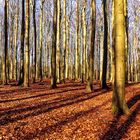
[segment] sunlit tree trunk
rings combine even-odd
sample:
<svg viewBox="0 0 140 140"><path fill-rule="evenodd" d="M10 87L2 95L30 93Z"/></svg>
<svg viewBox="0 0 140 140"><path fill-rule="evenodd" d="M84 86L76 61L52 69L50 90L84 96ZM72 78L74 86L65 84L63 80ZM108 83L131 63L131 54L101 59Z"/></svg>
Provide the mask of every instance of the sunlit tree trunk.
<svg viewBox="0 0 140 140"><path fill-rule="evenodd" d="M65 80L66 66L66 46L67 48L66 44L67 46L66 37L66 0L64 0L64 12L63 10L64 14L64 27L63 31L64 29L63 36L63 59L62 72L62 81L64 84Z"/></svg>
<svg viewBox="0 0 140 140"><path fill-rule="evenodd" d="M10 80L14 79L13 78L13 47L14 35L13 37L14 31L14 18L12 12L11 15L11 25L9 26L11 26L10 30L11 28L10 37L10 49L9 47L10 53L10 61L9 66L10 64L10 73L9 77L10 75Z"/></svg>
<svg viewBox="0 0 140 140"><path fill-rule="evenodd" d="M94 64L93 66L94 62L94 50L95 38L95 34L96 20L96 2L97 1L93 0L91 2L91 21L90 36L90 64L89 71L89 75L87 83L87 88L86 86L87 91L91 92L93 89L93 73L94 67L93 69Z"/></svg>
<svg viewBox="0 0 140 140"><path fill-rule="evenodd" d="M114 0L112 2L112 47L111 51L112 57L112 61L111 74L111 79L112 85L114 85L115 71L115 25L114 21L115 23L114 18L114 14L115 16L114 9Z"/></svg>
<svg viewBox="0 0 140 140"><path fill-rule="evenodd" d="M85 0L84 3L84 5L82 11L82 24L83 28L82 26L83 30L83 67L82 65L83 73L82 71L83 75L83 81L87 80L86 79L86 2L88 1Z"/></svg>
<svg viewBox="0 0 140 140"><path fill-rule="evenodd" d="M57 3L57 54L56 59L57 63L56 68L57 66L56 70L57 68L57 82L60 83L60 22L61 16L60 18L61 14L60 10L61 8L61 1L58 0Z"/></svg>
<svg viewBox="0 0 140 140"><path fill-rule="evenodd" d="M66 63L65 72L65 78L68 79L69 65L69 38L70 34L69 23L69 18L66 18L66 58L65 65ZM66 17L67 17L67 16L66 15Z"/></svg>
<svg viewBox="0 0 140 140"><path fill-rule="evenodd" d="M30 9L29 11L30 7L29 4L30 0L27 0L25 1L26 5L26 12L25 16L26 14L25 27L25 41L26 39L25 48L25 54L24 69L24 87L29 87L29 30L30 16L30 11L29 13Z"/></svg>
<svg viewBox="0 0 140 140"><path fill-rule="evenodd" d="M79 77L78 78L79 73L78 75L79 63L79 57L78 59L79 55L79 47L78 49L79 45L79 35L78 37L79 33L79 0L76 0L76 36L75 49L75 77L76 81Z"/></svg>
<svg viewBox="0 0 140 140"><path fill-rule="evenodd" d="M129 110L126 103L125 98L125 29L124 22L125 24L124 13L124 0L114 0L114 4L115 18L115 52L115 74L114 89L113 94L112 109L114 114L121 114L119 113L129 114Z"/></svg>
<svg viewBox="0 0 140 140"><path fill-rule="evenodd" d="M15 40L14 45L15 43L14 54L14 79L17 80L17 58L18 60L17 56L18 42L18 34L19 28L18 24L19 20L19 0L18 0L17 4L17 8L16 19L16 23L15 27L16 25L15 34Z"/></svg>
<svg viewBox="0 0 140 140"><path fill-rule="evenodd" d="M103 36L102 27L101 25L100 36L100 42L99 40L100 44L100 79L102 82L102 78L103 68Z"/></svg>
<svg viewBox="0 0 140 140"><path fill-rule="evenodd" d="M138 75L137 71L138 67L137 62L138 59L137 58L138 42L137 31L137 27L139 22L136 9L135 9L134 13L135 17L134 24L134 40L133 53L132 52L133 58L133 80L136 82L138 82Z"/></svg>

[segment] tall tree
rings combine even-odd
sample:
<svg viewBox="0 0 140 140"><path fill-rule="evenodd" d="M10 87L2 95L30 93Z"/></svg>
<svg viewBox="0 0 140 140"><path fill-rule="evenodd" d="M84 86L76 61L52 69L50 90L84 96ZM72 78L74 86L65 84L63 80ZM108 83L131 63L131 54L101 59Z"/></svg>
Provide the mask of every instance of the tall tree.
<svg viewBox="0 0 140 140"><path fill-rule="evenodd" d="M44 4L44 0L41 0L41 6L40 19L40 59L39 63L40 65L39 70L40 76L40 80L41 82L43 77L42 68L42 63L43 55L42 57L43 45L43 10Z"/></svg>
<svg viewBox="0 0 140 140"><path fill-rule="evenodd" d="M82 26L83 30L83 73L82 71L83 75L83 81L87 80L86 79L86 4L87 0L85 0L84 3L82 11L82 24L83 28Z"/></svg>
<svg viewBox="0 0 140 140"><path fill-rule="evenodd" d="M127 9L128 1L126 0L124 0L124 9L125 23L125 80L126 78L125 82L128 83L128 7Z"/></svg>
<svg viewBox="0 0 140 140"><path fill-rule="evenodd" d="M129 110L125 100L125 28L124 21L125 23L124 14L124 0L114 0L115 19L115 53L115 78L114 85L113 98L112 105L113 113L116 114L124 113L125 114L129 114Z"/></svg>
<svg viewBox="0 0 140 140"><path fill-rule="evenodd" d="M34 83L37 77L36 74L37 76L36 68L37 70L37 37L36 24L36 0L34 0L33 11L33 18L34 32L34 69L33 82Z"/></svg>
<svg viewBox="0 0 140 140"><path fill-rule="evenodd" d="M18 26L19 20L19 0L18 0L17 4L17 8L16 19L16 25L15 38L15 45L14 58L14 79L18 80L17 79L17 62L18 58L17 58L18 44L18 38L19 24Z"/></svg>
<svg viewBox="0 0 140 140"><path fill-rule="evenodd" d="M89 75L87 83L87 88L86 86L87 91L91 92L93 89L93 73L94 67L93 69L94 64L93 66L94 62L94 50L95 38L95 34L96 20L96 0L92 0L91 3L91 21L90 36L90 62Z"/></svg>
<svg viewBox="0 0 140 140"><path fill-rule="evenodd" d="M59 0L57 2L57 57L56 55L57 65L56 64L57 69L56 67L57 73L57 82L60 83L60 78L61 80L60 75L60 26L61 12L60 13L61 7L61 1Z"/></svg>
<svg viewBox="0 0 140 140"><path fill-rule="evenodd" d="M53 89L57 87L56 82L56 47L57 33L57 13L56 15L57 11L57 0L53 0L54 4L53 19L53 26L52 41L52 46L51 61L51 88Z"/></svg>
<svg viewBox="0 0 140 140"><path fill-rule="evenodd" d="M76 0L76 38L75 42L76 40L75 45L75 78L78 79L79 78L78 74L79 76L78 72L79 74L78 68L79 70L79 47L78 49L79 45L79 35L78 37L79 33L79 0Z"/></svg>
<svg viewBox="0 0 140 140"><path fill-rule="evenodd" d="M7 84L7 61L8 47L8 14L7 16L8 12L8 5L7 7L8 3L7 5L7 0L5 0L4 5L4 17L5 15L4 22L4 31L5 39L4 46L4 50L3 65L3 84Z"/></svg>
<svg viewBox="0 0 140 140"><path fill-rule="evenodd" d="M67 43L66 36L66 0L64 0L64 27L63 40L63 60L62 73L62 81L64 84L65 80L65 78L66 74L65 76L66 68L66 47Z"/></svg>
<svg viewBox="0 0 140 140"><path fill-rule="evenodd" d="M111 80L113 87L114 85L115 71L115 29L114 16L115 15L114 11L115 13L114 8L114 0L112 2L112 47L111 51L112 55L112 61L111 74Z"/></svg>
<svg viewBox="0 0 140 140"><path fill-rule="evenodd" d="M29 21L30 17L30 9L29 11L30 7L29 5L30 5L29 1L30 3L30 0L27 0L25 1L26 5L26 11L25 16L26 14L26 18L25 22L26 20L25 25L25 41L26 39L25 48L25 54L24 69L24 87L29 87L29 27L30 19Z"/></svg>
<svg viewBox="0 0 140 140"><path fill-rule="evenodd" d="M22 0L22 15L21 30L21 40L20 55L20 72L18 85L19 85L23 84L24 80L24 44L25 30L25 0Z"/></svg>
<svg viewBox="0 0 140 140"><path fill-rule="evenodd" d="M106 80L107 74L107 65L108 51L108 24L107 13L107 9L108 5L107 4L107 0L103 0L103 8L104 22L104 42L103 47L104 45L103 50L103 63L102 67L103 65L102 74L102 78L101 85L102 89L107 88Z"/></svg>

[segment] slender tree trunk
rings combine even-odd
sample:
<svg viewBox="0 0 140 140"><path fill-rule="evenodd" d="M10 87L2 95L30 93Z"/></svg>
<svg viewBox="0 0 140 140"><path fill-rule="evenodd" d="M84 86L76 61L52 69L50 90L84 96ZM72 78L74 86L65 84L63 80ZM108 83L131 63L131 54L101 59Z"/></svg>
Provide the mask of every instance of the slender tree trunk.
<svg viewBox="0 0 140 140"><path fill-rule="evenodd" d="M40 21L40 62L39 60L40 66L40 70L39 68L40 74L40 80L41 82L43 78L42 69L42 61L43 57L42 56L43 42L43 5L44 1L42 0L41 4L41 8Z"/></svg>
<svg viewBox="0 0 140 140"><path fill-rule="evenodd" d="M60 10L61 8L61 1L58 0L57 3L57 53L56 57L57 63L56 68L57 66L56 70L57 68L57 82L60 83L60 22L61 16L60 18L61 14Z"/></svg>
<svg viewBox="0 0 140 140"><path fill-rule="evenodd" d="M94 62L94 50L95 38L95 34L96 20L96 0L92 0L91 3L91 8L92 6L91 11L91 22L90 37L90 64L89 75L87 83L87 88L86 86L87 91L91 92L93 89L93 73L94 67L93 69L94 64L93 66Z"/></svg>
<svg viewBox="0 0 140 140"><path fill-rule="evenodd" d="M33 79L33 83L35 83L37 76L37 71L36 73L37 65L37 37L36 24L36 0L34 0L33 11L33 18L34 32L34 72Z"/></svg>
<svg viewBox="0 0 140 140"><path fill-rule="evenodd" d="M26 14L24 15L26 15L25 30L25 37L26 41L25 46L25 54L24 69L24 87L29 87L29 26L30 20L28 19L30 19L29 15L30 17L30 11L29 13L30 9L29 3L30 5L30 0L26 0L25 3L26 1Z"/></svg>
<svg viewBox="0 0 140 140"><path fill-rule="evenodd" d="M18 60L17 56L18 42L18 34L19 28L18 24L19 20L19 0L18 0L17 5L18 3L17 8L16 21L16 27L15 36L15 40L14 45L15 43L14 56L14 79L17 80L17 58Z"/></svg>
<svg viewBox="0 0 140 140"><path fill-rule="evenodd" d="M100 79L102 82L102 78L103 68L103 36L102 27L101 25L100 38L100 42L99 40L100 44Z"/></svg>
<svg viewBox="0 0 140 140"><path fill-rule="evenodd" d="M12 12L11 14L11 23L10 27L11 25L10 30L11 28L10 37L10 50L9 48L10 52L10 60L11 60L9 64L10 66L10 78L8 79L12 80L13 78L13 47L14 43L13 45L14 38L13 33L14 35L14 18Z"/></svg>
<svg viewBox="0 0 140 140"><path fill-rule="evenodd" d="M103 67L102 71L103 69L102 76L102 80L101 85L102 89L108 88L107 87L106 81L107 73L107 65L108 51L108 28L107 13L107 0L104 0L103 3L103 7L104 21L104 40L103 55Z"/></svg>
<svg viewBox="0 0 140 140"><path fill-rule="evenodd" d="M83 81L87 80L86 79L86 0L84 2L84 6L82 12L82 18L83 32L83 73L82 71L83 75Z"/></svg>
<svg viewBox="0 0 140 140"><path fill-rule="evenodd" d="M113 0L112 5L112 47L111 51L112 57L112 61L111 74L111 80L113 87L114 85L115 71L115 25L114 21L115 23L114 18L115 13L113 12L115 12L114 9L114 0Z"/></svg>
<svg viewBox="0 0 140 140"><path fill-rule="evenodd" d="M65 71L65 78L68 79L68 74L69 66L68 62L69 64L69 30L70 32L69 25L69 21L68 20L70 19L66 18L66 56L65 60L66 58L65 63L66 64ZM67 17L67 16L66 15L66 17Z"/></svg>
<svg viewBox="0 0 140 140"><path fill-rule="evenodd" d="M114 85L113 98L112 105L113 113L116 114L124 113L125 114L129 114L129 110L126 103L125 98L125 30L124 21L125 23L124 14L124 0L114 0L115 19L115 78Z"/></svg>
<svg viewBox="0 0 140 140"><path fill-rule="evenodd" d="M133 78L134 76L133 81L138 82L138 78L137 69L138 65L137 64L137 57L138 43L137 31L137 27L139 22L138 21L138 17L135 9L134 13L135 15L134 28L134 40L133 53L132 52L133 58Z"/></svg>
<svg viewBox="0 0 140 140"><path fill-rule="evenodd" d="M56 82L56 47L57 33L57 0L52 1L54 2L54 6L53 19L53 27L52 42L52 46L51 61L51 88L53 88L53 89L57 87Z"/></svg>
<svg viewBox="0 0 140 140"><path fill-rule="evenodd" d="M25 15L25 0L22 0L22 21L21 25L22 23L21 28L21 41L20 56L20 68L19 83L17 84L22 85L24 81L24 44L25 30L25 19L24 21Z"/></svg>
<svg viewBox="0 0 140 140"><path fill-rule="evenodd" d="M127 0L124 0L124 9L125 23L125 78L126 78L125 82L128 83L128 13L127 2L128 4Z"/></svg>
<svg viewBox="0 0 140 140"><path fill-rule="evenodd" d="M79 43L79 35L78 37L79 31L79 0L76 0L76 36L75 49L75 77L76 81L79 77L78 74L79 76L78 72L79 66L79 60L78 62L79 58L78 59L79 56L79 47L78 49L79 45L78 47Z"/></svg>
<svg viewBox="0 0 140 140"><path fill-rule="evenodd" d="M62 81L64 84L65 80L66 66L66 44L67 46L66 37L66 0L64 0L64 27L63 40L63 63L62 70L63 68L62 73Z"/></svg>
<svg viewBox="0 0 140 140"><path fill-rule="evenodd" d="M8 11L7 4L7 0L5 0L4 7L4 14L5 18L4 19L4 34L5 38L4 47L4 51L3 66L3 84L7 84L8 83L7 80L7 60L8 48L7 50L8 46L8 17L7 13Z"/></svg>

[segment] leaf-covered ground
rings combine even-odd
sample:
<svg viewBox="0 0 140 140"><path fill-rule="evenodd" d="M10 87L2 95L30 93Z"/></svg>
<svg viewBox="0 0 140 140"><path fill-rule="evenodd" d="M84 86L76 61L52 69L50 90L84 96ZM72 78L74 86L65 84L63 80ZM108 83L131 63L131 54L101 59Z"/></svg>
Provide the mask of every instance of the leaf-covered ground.
<svg viewBox="0 0 140 140"><path fill-rule="evenodd" d="M67 81L66 84L59 84L57 89L53 90L49 89L49 81L43 81L45 82L32 84L29 88L18 87L13 83L9 85L4 86L0 85L0 140L65 140L121 140L119 139L128 140L140 140L140 84L131 84L126 87L126 97L128 105L132 113L128 116L120 116L114 117L111 113L111 108L112 92L111 87L107 90L101 90L99 82L94 83L94 92L90 93L86 92L85 88L85 84L78 82Z"/></svg>

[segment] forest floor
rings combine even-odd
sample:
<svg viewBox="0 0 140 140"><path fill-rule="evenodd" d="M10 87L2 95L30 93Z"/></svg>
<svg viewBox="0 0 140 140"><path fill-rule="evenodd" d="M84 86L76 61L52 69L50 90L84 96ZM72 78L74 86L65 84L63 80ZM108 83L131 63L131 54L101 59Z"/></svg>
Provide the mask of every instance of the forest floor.
<svg viewBox="0 0 140 140"><path fill-rule="evenodd" d="M112 91L111 87L107 90L102 90L99 83L94 82L94 92L90 93L86 92L85 88L85 84L82 84L79 82L68 81L64 84L58 84L58 88L54 90L49 89L50 85L49 79L45 81L40 83L30 84L32 85L28 88L19 87L12 83L9 85L4 86L0 85L0 140L65 140L121 140L119 139L128 140L140 140L140 84L130 84L126 86L126 97L128 105L132 113L128 116L113 116L111 111Z"/></svg>

